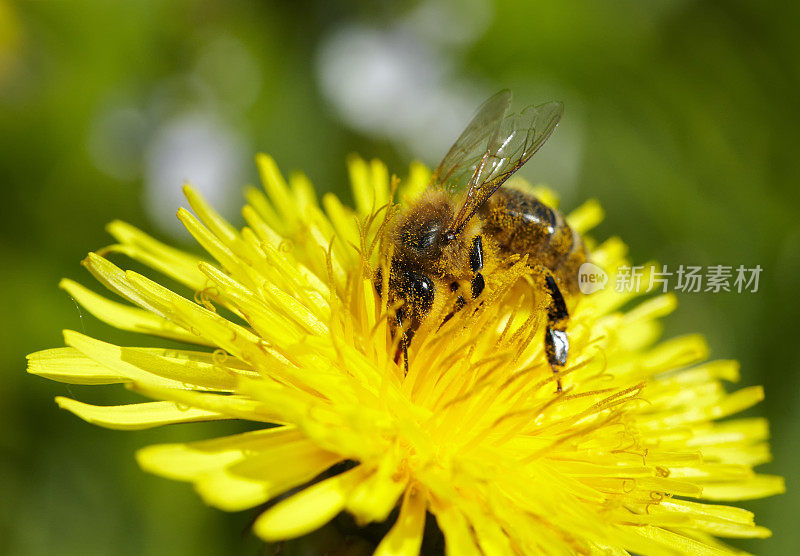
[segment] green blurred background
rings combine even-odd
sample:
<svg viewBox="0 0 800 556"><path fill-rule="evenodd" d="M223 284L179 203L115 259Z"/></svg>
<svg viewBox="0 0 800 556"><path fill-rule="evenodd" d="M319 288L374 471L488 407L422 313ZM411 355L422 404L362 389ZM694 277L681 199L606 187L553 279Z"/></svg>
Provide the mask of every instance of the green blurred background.
<svg viewBox="0 0 800 556"><path fill-rule="evenodd" d="M524 0L424 0L411 2L327 1L7 2L0 0L0 467L0 554L259 554L262 549L246 530L253 513L227 514L204 506L188 486L147 475L137 468L132 452L148 443L203 438L235 430L235 425L196 425L127 433L94 428L57 409L52 397L63 394L110 405L132 397L124 389L70 387L24 374L25 353L62 345L61 328L72 328L120 343L143 344L144 338L119 333L84 314L56 285L63 275L94 285L78 263L88 251L110 243L103 225L115 217L127 220L164 239L189 245L174 219L181 183L189 178L236 223L243 184L256 182L253 153L273 153L283 170L304 169L319 188L347 196L345 158L351 151L382 158L400 175L414 157L434 164L483 98L505 86L514 90L517 107L559 98L567 105L563 122L549 144L522 172L529 180L550 182L570 209L587 197L598 197L609 214L597 236L622 235L638 262L655 258L666 264L763 266L759 293L679 294L680 310L667 320L667 335L698 331L706 334L715 357L740 359L744 385L764 384L768 399L752 412L771 418L775 458L762 470L787 476L789 494L746 504L775 535L771 540L739 544L760 554L800 554L800 500L794 491L800 427L797 321L800 266L799 197L800 147L800 5L795 2L657 0L532 2Z"/></svg>

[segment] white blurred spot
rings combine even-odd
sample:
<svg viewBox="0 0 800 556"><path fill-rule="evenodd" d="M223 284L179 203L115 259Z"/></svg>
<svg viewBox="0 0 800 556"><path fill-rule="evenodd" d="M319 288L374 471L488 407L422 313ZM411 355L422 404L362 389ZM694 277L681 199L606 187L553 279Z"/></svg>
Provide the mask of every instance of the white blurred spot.
<svg viewBox="0 0 800 556"><path fill-rule="evenodd" d="M469 46L486 31L493 19L493 4L488 0L428 0L421 3L402 20L401 26L422 37L427 43L458 46Z"/></svg>
<svg viewBox="0 0 800 556"><path fill-rule="evenodd" d="M360 26L352 26L339 29L322 44L318 67L323 89L350 124L364 131L393 135L397 133L401 123L412 125L419 117L417 108L422 93L428 92L442 71L441 62L420 45L410 41L408 36L397 33L388 33Z"/></svg>
<svg viewBox="0 0 800 556"><path fill-rule="evenodd" d="M353 24L339 29L323 41L319 52L317 68L323 92L347 123L362 132L391 139L399 143L413 155L428 160L431 152L443 152L475 109L483 95L475 86L459 83L451 77L450 66L446 59L436 51L407 32L397 30L383 31Z"/></svg>
<svg viewBox="0 0 800 556"><path fill-rule="evenodd" d="M166 231L175 234L182 230L182 226L175 216L178 207L187 205L182 193L182 185L188 182L204 195L207 201L226 218L234 218L239 202L239 194L244 166L241 154L248 151L241 138L230 128L224 125L211 114L192 113L169 120L156 132L145 153L145 185L146 209L155 222Z"/></svg>
<svg viewBox="0 0 800 556"><path fill-rule="evenodd" d="M361 132L393 140L410 155L431 164L446 151L481 101L491 93L491 89L455 76L454 63L459 50L468 46L483 34L492 20L492 4L487 0L425 0L387 29L360 24L349 24L340 27L321 41L317 58L317 71L323 93L348 124Z"/></svg>

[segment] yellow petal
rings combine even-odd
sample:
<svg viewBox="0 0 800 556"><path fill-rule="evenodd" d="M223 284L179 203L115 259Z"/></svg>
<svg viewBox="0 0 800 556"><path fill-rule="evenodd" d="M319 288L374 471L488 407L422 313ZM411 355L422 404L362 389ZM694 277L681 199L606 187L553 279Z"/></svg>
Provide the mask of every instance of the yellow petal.
<svg viewBox="0 0 800 556"><path fill-rule="evenodd" d="M68 383L89 385L110 384L129 382L128 378L87 357L75 349L70 347L51 349L37 352L27 356L28 362L27 372L50 379Z"/></svg>
<svg viewBox="0 0 800 556"><path fill-rule="evenodd" d="M277 211L289 224L294 224L297 220L299 216L297 206L292 198L290 191L273 158L264 154L258 154L256 157L256 162L264 187Z"/></svg>
<svg viewBox="0 0 800 556"><path fill-rule="evenodd" d="M203 289L204 278L197 268L199 258L161 243L133 226L121 221L112 221L105 229L120 242L120 246L112 246L109 250L118 251L154 269L195 290Z"/></svg>
<svg viewBox="0 0 800 556"><path fill-rule="evenodd" d="M195 489L207 505L216 507L225 511L240 511L260 505L268 501L272 496L265 481L237 476L224 469L200 477L194 484Z"/></svg>
<svg viewBox="0 0 800 556"><path fill-rule="evenodd" d="M125 304L112 301L68 279L64 279L58 285L63 289L91 314L102 321L117 328L134 332L153 335L186 342L205 345L213 345L202 338L178 326L159 315Z"/></svg>
<svg viewBox="0 0 800 556"><path fill-rule="evenodd" d="M491 515L482 515L468 512L470 522L474 529L480 548L486 556L502 556L513 553L510 541L507 535Z"/></svg>
<svg viewBox="0 0 800 556"><path fill-rule="evenodd" d="M187 184L183 188L184 195L197 216L213 234L225 242L231 241L238 236L238 232L208 204L199 192Z"/></svg>
<svg viewBox="0 0 800 556"><path fill-rule="evenodd" d="M332 454L319 451L315 456L305 460L292 461L292 465L287 465L285 461L263 469L262 473L244 476L235 469L224 469L202 475L195 482L195 488L207 504L229 511L238 511L261 504L297 486L304 484L320 474L341 459ZM248 464L246 459L242 464Z"/></svg>
<svg viewBox="0 0 800 556"><path fill-rule="evenodd" d="M221 264L224 269L237 276L248 275L248 271L243 262L232 250L223 239L216 235L200 221L186 209L180 208L177 214L178 218L187 230L208 253Z"/></svg>
<svg viewBox="0 0 800 556"><path fill-rule="evenodd" d="M357 467L344 473L319 482L280 502L261 515L254 524L253 529L258 536L269 542L299 537L316 529L325 524L343 509L350 493L363 475L363 470Z"/></svg>
<svg viewBox="0 0 800 556"><path fill-rule="evenodd" d="M280 457L281 452L288 453L292 450L273 450L253 457L249 457L220 472L205 475L195 482L195 487L207 503L229 511L234 511L265 502L293 488L308 482L341 460L341 457L308 443L302 450L306 453L301 457ZM229 487L234 485L238 486L236 491Z"/></svg>
<svg viewBox="0 0 800 556"><path fill-rule="evenodd" d="M704 429L697 429L692 437L686 441L687 445L707 448L711 446L764 440L769 437L769 428L768 421L764 418L747 418L726 421L722 423L716 423Z"/></svg>
<svg viewBox="0 0 800 556"><path fill-rule="evenodd" d="M637 527L630 530L643 537L655 541L660 544L665 548L669 547L669 551L663 553L676 554L688 554L700 556L729 556L730 552L674 532L657 527L647 526L642 527Z"/></svg>
<svg viewBox="0 0 800 556"><path fill-rule="evenodd" d="M756 475L750 479L731 483L709 484L704 485L702 497L706 499L718 501L728 501L756 499L783 493L785 492L785 481L783 477L770 475Z"/></svg>
<svg viewBox="0 0 800 556"><path fill-rule="evenodd" d="M649 510L653 512L662 511L670 511L683 513L701 519L709 521L730 522L751 525L754 517L753 513L740 508L728 506L707 504L689 501L674 499L666 499L653 506Z"/></svg>
<svg viewBox="0 0 800 556"><path fill-rule="evenodd" d="M414 162L410 165L409 174L406 180L401 183L399 192L405 202L409 202L419 197L428 186L431 176L431 172L427 166L419 162Z"/></svg>
<svg viewBox="0 0 800 556"><path fill-rule="evenodd" d="M290 187L300 214L305 214L308 209L318 205L317 200L316 193L312 184L308 177L303 172L292 172L290 179Z"/></svg>
<svg viewBox="0 0 800 556"><path fill-rule="evenodd" d="M695 521L694 526L698 529L718 537L737 538L769 538L773 533L768 529L764 527L752 525L745 525L711 522Z"/></svg>
<svg viewBox="0 0 800 556"><path fill-rule="evenodd" d="M125 360L123 353L123 348L90 337L71 330L64 330L65 343L99 364L108 368L113 372L125 377L130 381L134 381L173 388L183 388L188 390L191 386L176 380L156 374L158 369L145 370Z"/></svg>
<svg viewBox="0 0 800 556"><path fill-rule="evenodd" d="M357 244L359 240L358 221L354 213L342 204L338 197L332 194L326 194L322 200L327 214L334 227L335 232L334 241L340 246L344 243L350 242Z"/></svg>
<svg viewBox="0 0 800 556"><path fill-rule="evenodd" d="M178 480L192 480L204 474L226 467L243 459L249 454L254 454L281 443L291 443L303 438L301 432L291 425L277 427L189 443L151 445L137 451L137 460L141 467L152 473Z"/></svg>
<svg viewBox="0 0 800 556"><path fill-rule="evenodd" d="M245 509L262 503L293 487L308 481L338 461L340 457L322 450L307 439L294 427L284 426L265 430L249 432L222 438L186 444L171 444L150 446L137 452L137 460L143 469L159 475L178 480L193 481L198 492L208 504L229 511Z"/></svg>
<svg viewBox="0 0 800 556"><path fill-rule="evenodd" d="M384 521L390 514L406 487L408 480L407 475L403 474L398 477L397 467L398 463L396 459L389 454L381 463L376 471L364 479L354 490L347 502L347 510L352 513L360 524Z"/></svg>
<svg viewBox="0 0 800 556"><path fill-rule="evenodd" d="M110 290L148 311L166 319L164 314L151 304L129 283L125 273L111 262L100 256L94 253L89 253L82 263L92 274L93 276Z"/></svg>
<svg viewBox="0 0 800 556"><path fill-rule="evenodd" d="M133 390L155 399L174 401L182 406L188 406L202 409L213 412L220 412L235 418L268 423L283 424L283 420L276 412L253 399L238 395L225 395L170 388L157 387L150 384L137 382L132 385Z"/></svg>
<svg viewBox="0 0 800 556"><path fill-rule="evenodd" d="M566 219L571 228L582 234L598 225L605 218L605 213L599 202L595 199L590 199L574 210L567 215Z"/></svg>
<svg viewBox="0 0 800 556"><path fill-rule="evenodd" d="M437 522L445 536L446 544L446 554L449 556L468 556L472 555L476 556L480 556L480 552L467 521L463 514L454 506L437 509L435 513L437 518Z"/></svg>
<svg viewBox="0 0 800 556"><path fill-rule="evenodd" d="M375 552L375 556L413 556L419 554L423 536L426 512L426 497L416 489L410 489L406 492L397 521L389 532L382 540Z"/></svg>
<svg viewBox="0 0 800 556"><path fill-rule="evenodd" d="M145 277L128 270L124 275L128 285L136 291L136 295L161 314L168 314L170 319L199 334L235 357L252 363L269 356L268 350L263 349L258 336L245 327L234 323L216 313L194 303Z"/></svg>
<svg viewBox="0 0 800 556"><path fill-rule="evenodd" d="M179 350L166 350L154 348L126 348L103 342L73 331L64 331L65 341L96 366L107 367L106 376L122 376L124 381L132 381L176 388L206 390L231 391L235 388L236 382L240 376L254 376L255 373L242 364L232 361L226 365L227 360L224 355L220 355L220 361L214 361L215 354L205 354ZM68 367L76 368L79 363L75 351L60 351L48 354L48 359L65 356Z"/></svg>
<svg viewBox="0 0 800 556"><path fill-rule="evenodd" d="M178 352L173 354L166 350L155 350L120 347L120 358L124 361L141 369L147 369L151 372L165 378L179 382L185 387L201 390L224 391L233 392L241 370L226 366L222 358L218 364L203 357L197 357L189 352ZM245 374L256 376L255 372L251 371Z"/></svg>
<svg viewBox="0 0 800 556"><path fill-rule="evenodd" d="M87 404L65 397L57 397L56 401L60 408L68 410L85 421L100 426L112 429L125 430L140 430L169 424L230 419L228 415L180 405L173 402L162 401L113 406L98 406Z"/></svg>
<svg viewBox="0 0 800 556"><path fill-rule="evenodd" d="M705 338L700 335L693 334L672 339L662 343L642 356L641 362L647 373L656 373L681 367L702 361L708 357L709 348Z"/></svg>
<svg viewBox="0 0 800 556"><path fill-rule="evenodd" d="M348 168L356 209L361 216L368 215L380 205L376 205L376 192L373 186L370 174L371 173L366 161L360 157L356 156L352 156L348 158Z"/></svg>
<svg viewBox="0 0 800 556"><path fill-rule="evenodd" d="M268 219L264 217L263 212L272 210L267 201L261 192L251 188L245 192L248 199L249 205L245 205L242 210L242 214L249 226L263 243L276 248L282 243L282 236L268 223ZM274 219L279 218L275 214ZM260 210L257 206L261 206Z"/></svg>

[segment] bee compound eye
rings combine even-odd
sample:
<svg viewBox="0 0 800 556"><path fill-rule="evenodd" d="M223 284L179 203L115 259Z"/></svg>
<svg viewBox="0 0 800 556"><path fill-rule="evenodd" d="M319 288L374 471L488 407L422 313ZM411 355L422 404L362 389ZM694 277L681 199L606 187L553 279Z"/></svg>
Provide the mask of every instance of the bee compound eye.
<svg viewBox="0 0 800 556"><path fill-rule="evenodd" d="M410 287L411 293L415 301L419 302L419 306L423 313L427 312L431 308L434 297L434 285L431 279L424 275L409 270L406 274L406 278Z"/></svg>
<svg viewBox="0 0 800 556"><path fill-rule="evenodd" d="M413 249L419 253L428 253L436 247L439 242L441 226L441 222L437 219L433 219L429 221L420 223L415 223L415 226L407 233L407 244Z"/></svg>

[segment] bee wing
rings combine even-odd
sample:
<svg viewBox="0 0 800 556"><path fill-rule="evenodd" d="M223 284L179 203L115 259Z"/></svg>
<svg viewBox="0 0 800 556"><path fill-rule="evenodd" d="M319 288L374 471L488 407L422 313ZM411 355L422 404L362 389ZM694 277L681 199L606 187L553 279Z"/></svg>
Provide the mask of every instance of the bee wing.
<svg viewBox="0 0 800 556"><path fill-rule="evenodd" d="M488 135L488 143L484 145L482 154L478 156L472 175L468 182L462 205L453 221L448 227L448 232L457 232L501 185L515 172L528 161L550 136L558 124L563 112L563 104L559 102L552 102L541 105L527 107L520 113L507 116L500 121L497 130ZM457 184L446 189L456 192L463 188Z"/></svg>
<svg viewBox="0 0 800 556"><path fill-rule="evenodd" d="M474 117L444 157L433 173L429 188L442 189L454 193L467 189L489 147L495 140L498 134L505 115L511 103L511 91L503 90L486 100L478 109Z"/></svg>

